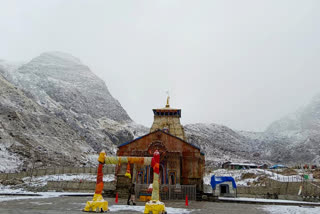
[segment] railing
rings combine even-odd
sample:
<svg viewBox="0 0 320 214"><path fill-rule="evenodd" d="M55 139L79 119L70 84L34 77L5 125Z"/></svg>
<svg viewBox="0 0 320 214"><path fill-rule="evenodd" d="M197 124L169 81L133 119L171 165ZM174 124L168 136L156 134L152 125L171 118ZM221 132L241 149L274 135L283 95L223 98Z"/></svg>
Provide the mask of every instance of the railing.
<svg viewBox="0 0 320 214"><path fill-rule="evenodd" d="M160 199L163 200L184 200L187 194L189 200L196 200L196 185L160 185ZM149 186L149 184L136 184L135 187L135 191L137 198L141 195L151 195L151 193L148 193L147 190Z"/></svg>

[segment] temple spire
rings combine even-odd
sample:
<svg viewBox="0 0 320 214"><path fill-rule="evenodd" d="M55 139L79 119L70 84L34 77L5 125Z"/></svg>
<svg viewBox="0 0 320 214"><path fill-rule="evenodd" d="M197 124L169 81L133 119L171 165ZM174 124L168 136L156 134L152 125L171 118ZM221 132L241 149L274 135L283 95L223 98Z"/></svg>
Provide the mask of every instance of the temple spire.
<svg viewBox="0 0 320 214"><path fill-rule="evenodd" d="M170 98L168 90L167 93L167 100L166 104L164 108L159 108L153 109L154 117L154 119L150 132L153 132L157 130L162 130L166 132L169 132L170 134L175 136L184 140L186 140L186 138L183 127L180 122L181 114L181 109L173 108L170 105Z"/></svg>
<svg viewBox="0 0 320 214"><path fill-rule="evenodd" d="M170 101L169 91L167 91L167 102L165 107L168 108L170 108L169 100Z"/></svg>
<svg viewBox="0 0 320 214"><path fill-rule="evenodd" d="M167 99L167 103L165 107L168 108L170 108L169 99L170 101L170 96L168 94Z"/></svg>

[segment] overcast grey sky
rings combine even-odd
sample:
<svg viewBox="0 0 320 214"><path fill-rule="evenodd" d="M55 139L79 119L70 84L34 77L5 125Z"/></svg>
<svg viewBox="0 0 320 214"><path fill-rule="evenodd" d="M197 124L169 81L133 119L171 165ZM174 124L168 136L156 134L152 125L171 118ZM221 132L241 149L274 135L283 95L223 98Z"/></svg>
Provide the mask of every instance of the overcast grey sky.
<svg viewBox="0 0 320 214"><path fill-rule="evenodd" d="M170 91L172 106L182 108L182 124L201 122L223 124L235 129L258 131L264 130L270 123L308 103L315 94L320 92L320 1L268 0L222 0L218 1L210 0L178 1L172 0L150 1L91 1L72 0L64 1L0 0L0 59L19 61L27 61L43 52L55 50L70 53L79 58L104 80L113 96L118 99L135 122L150 126L153 120L152 108L165 106L166 90Z"/></svg>

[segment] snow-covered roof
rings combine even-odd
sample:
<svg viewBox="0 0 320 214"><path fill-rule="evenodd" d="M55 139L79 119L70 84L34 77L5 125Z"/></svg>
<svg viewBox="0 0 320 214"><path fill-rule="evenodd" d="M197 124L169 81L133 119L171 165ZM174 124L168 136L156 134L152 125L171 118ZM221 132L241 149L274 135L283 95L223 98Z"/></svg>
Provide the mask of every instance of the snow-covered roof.
<svg viewBox="0 0 320 214"><path fill-rule="evenodd" d="M259 166L257 164L251 163L239 163L227 162L228 165L235 165L248 166Z"/></svg>

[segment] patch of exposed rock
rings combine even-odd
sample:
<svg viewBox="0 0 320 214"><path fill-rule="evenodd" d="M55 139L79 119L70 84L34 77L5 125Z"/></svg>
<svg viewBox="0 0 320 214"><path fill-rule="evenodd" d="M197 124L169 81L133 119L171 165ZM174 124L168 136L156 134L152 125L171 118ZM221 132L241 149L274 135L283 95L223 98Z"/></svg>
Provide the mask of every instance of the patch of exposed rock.
<svg viewBox="0 0 320 214"><path fill-rule="evenodd" d="M63 120L57 117L46 109L39 105L29 98L20 90L6 80L0 74L0 160L1 162L0 171L28 168L36 166L38 167L52 165L72 165L75 163L81 163L85 164L89 162L87 158L84 154L89 155L94 153L93 149Z"/></svg>

